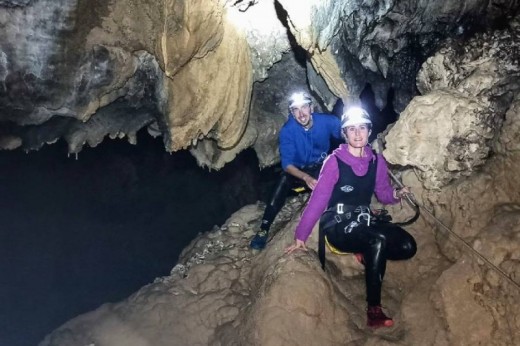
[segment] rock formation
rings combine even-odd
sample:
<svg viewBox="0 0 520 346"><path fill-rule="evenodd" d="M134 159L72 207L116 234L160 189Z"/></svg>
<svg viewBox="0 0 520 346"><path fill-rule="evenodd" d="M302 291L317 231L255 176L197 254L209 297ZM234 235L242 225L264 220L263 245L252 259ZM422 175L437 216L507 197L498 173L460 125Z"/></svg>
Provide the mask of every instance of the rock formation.
<svg viewBox="0 0 520 346"><path fill-rule="evenodd" d="M389 264L382 297L397 326L374 332L365 328L363 269L351 256L328 256L327 272L321 271L314 251L284 255L283 250L291 241L305 197L294 198L278 218L268 248L257 255L248 248L248 242L258 225L262 205L251 205L235 213L220 229L202 235L187 248L169 277L159 278L121 303L108 304L70 321L47 336L41 345L343 345L347 344L520 345L519 265L520 183L515 174L519 171L520 88L520 23L514 16L519 7L518 1L357 1L225 0L168 1L4 0L0 2L0 23L4 30L0 44L0 148L33 150L64 137L71 153L78 153L85 143L95 147L106 137L126 137L135 143L135 133L145 127L152 135L162 135L167 151L189 149L201 166L219 169L247 147L256 149L262 167L277 163L276 137L287 111L284 97L295 89L310 89L318 105L330 111L338 99L354 103L366 84L371 84L379 109L385 107L391 89L395 92L394 107L401 117L385 134L385 155L414 193L423 209L422 218L407 229L417 238L419 252L413 260ZM410 216L410 210L396 206L388 208L396 220ZM483 258L476 257L469 247L478 251ZM315 248L315 237L308 246Z"/></svg>
<svg viewBox="0 0 520 346"><path fill-rule="evenodd" d="M390 132L387 138L389 145L388 159L395 164L417 167L421 177L428 181L425 185L429 188L437 188L453 179L469 174L484 163L491 153L493 142L499 135L505 115L520 87L519 78L520 74L518 57L520 53L520 44L516 39L518 35L518 28L488 34L478 35L462 45L460 41L449 42L436 54L426 61L418 76L418 87L423 96L415 98L400 116L400 120ZM435 154L439 150L443 151L441 155Z"/></svg>
<svg viewBox="0 0 520 346"><path fill-rule="evenodd" d="M320 102L330 110L339 97L348 102L355 100L368 82L372 85L379 108L385 107L389 90L395 90L394 107L400 112L415 95L415 77L420 65L435 49L445 37L466 35L481 27L488 27L506 18L518 8L518 1L463 1L456 4L442 0L429 3L407 0L378 2L332 1L314 1L303 4L297 1L185 1L181 0L155 2L134 0L89 1L84 0L32 1L0 1L0 21L5 33L0 40L0 123L0 143L4 149L20 148L30 151L63 137L69 144L69 152L78 154L85 142L94 147L106 137L127 137L133 144L137 130L147 127L151 135L162 135L167 150L172 151L189 148L203 166L219 169L240 151L251 146L257 150L263 167L278 161L276 150L264 142L275 138L281 120L253 120L260 115L265 118L265 102L280 104L297 85L291 84L295 78L310 83L304 87L314 91ZM252 91L254 100L261 100L259 82L278 77L274 99L250 103ZM272 67L291 51L299 52L302 66L296 70ZM270 111L278 117L287 112L283 105Z"/></svg>
<svg viewBox="0 0 520 346"><path fill-rule="evenodd" d="M402 178L413 190L423 210L422 217L407 229L417 238L419 252L411 261L390 262L384 285L383 299L396 321L396 326L385 330L371 331L365 327L363 268L352 256L328 255L327 271L322 271L314 251L286 255L282 250L292 242L292 235L304 203L304 196L296 197L286 204L274 227L275 231L267 249L257 254L248 248L248 242L258 224L262 209L259 205L248 206L236 213L219 229L200 236L185 251L170 276L158 279L121 303L104 305L97 310L72 320L48 336L41 345L94 344L164 345L176 344L211 345L315 345L385 344L402 345L516 345L520 340L519 290L520 258L517 250L520 240L520 183L513 176L520 169L517 138L519 124L518 59L519 27L515 23L509 28L489 34L477 35L460 50L461 40L450 41L424 64L419 74L419 88L424 94L413 99L387 134L385 154L391 162L411 167L401 172ZM408 218L412 211L393 205L389 209L396 220ZM311 249L316 249L316 231L308 244ZM488 261L514 281L508 280L482 258ZM476 256L465 244L478 251L483 257ZM456 240L450 230L461 238Z"/></svg>

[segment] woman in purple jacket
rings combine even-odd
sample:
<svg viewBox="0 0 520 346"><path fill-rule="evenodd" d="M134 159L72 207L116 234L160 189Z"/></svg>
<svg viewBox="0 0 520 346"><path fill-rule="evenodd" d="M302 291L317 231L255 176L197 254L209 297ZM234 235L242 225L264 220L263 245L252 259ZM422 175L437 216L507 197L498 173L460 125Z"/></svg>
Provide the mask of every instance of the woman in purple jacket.
<svg viewBox="0 0 520 346"><path fill-rule="evenodd" d="M389 180L387 164L383 156L374 153L368 143L372 123L367 112L355 106L342 115L342 132L347 142L333 152L325 161L315 188L295 232L295 243L286 249L287 254L299 249L306 250L305 243L318 219L320 219L320 230L329 246L338 251L358 254L365 266L365 274L367 301L367 325L371 327L389 327L393 325L393 320L385 315L381 308L381 288L387 260L402 260L412 258L416 252L416 244L414 238L402 228L389 222L375 222L370 209L371 198L374 193L379 201L384 204L393 204L409 192L407 188L397 190L392 187ZM320 255L320 261L325 259Z"/></svg>

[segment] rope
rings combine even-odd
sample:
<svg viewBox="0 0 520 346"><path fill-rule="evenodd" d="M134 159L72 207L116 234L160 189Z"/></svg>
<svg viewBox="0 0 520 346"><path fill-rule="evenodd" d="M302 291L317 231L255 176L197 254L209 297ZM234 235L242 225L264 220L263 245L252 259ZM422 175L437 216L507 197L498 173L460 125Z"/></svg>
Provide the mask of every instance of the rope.
<svg viewBox="0 0 520 346"><path fill-rule="evenodd" d="M429 210L425 207L417 202L412 196L408 195L406 197L407 202L410 203L413 207L422 209L424 211L440 225L444 229L452 236L463 244L468 250L475 255L485 263L491 269L498 273L518 289L520 290L520 284L512 279L508 274L494 264L484 256L476 250L466 241L455 232L448 227L440 220ZM394 174L389 170L389 174L392 179L398 184L400 188L405 187Z"/></svg>

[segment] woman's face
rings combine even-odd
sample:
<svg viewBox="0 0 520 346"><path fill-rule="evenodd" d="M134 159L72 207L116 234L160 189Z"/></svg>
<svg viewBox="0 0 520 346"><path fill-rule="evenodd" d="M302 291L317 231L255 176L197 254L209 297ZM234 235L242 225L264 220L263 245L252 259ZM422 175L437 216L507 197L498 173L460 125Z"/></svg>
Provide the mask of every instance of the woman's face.
<svg viewBox="0 0 520 346"><path fill-rule="evenodd" d="M367 145L370 130L368 124L360 124L358 125L354 125L343 128L343 132L347 139L347 143L354 148L362 148Z"/></svg>

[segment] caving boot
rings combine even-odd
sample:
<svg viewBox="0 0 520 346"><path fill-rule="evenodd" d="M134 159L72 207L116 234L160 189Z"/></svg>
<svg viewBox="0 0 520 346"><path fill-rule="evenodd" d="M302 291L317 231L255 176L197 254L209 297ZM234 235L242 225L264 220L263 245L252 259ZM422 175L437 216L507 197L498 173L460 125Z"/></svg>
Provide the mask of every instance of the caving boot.
<svg viewBox="0 0 520 346"><path fill-rule="evenodd" d="M259 230L256 234L252 240L251 239L250 246L251 248L257 250L261 250L265 248L268 238L268 231L264 230Z"/></svg>
<svg viewBox="0 0 520 346"><path fill-rule="evenodd" d="M382 307L378 305L379 306L367 306L367 326L374 328L385 327L389 327L393 326L394 322L390 317L386 316L384 312L382 311Z"/></svg>

